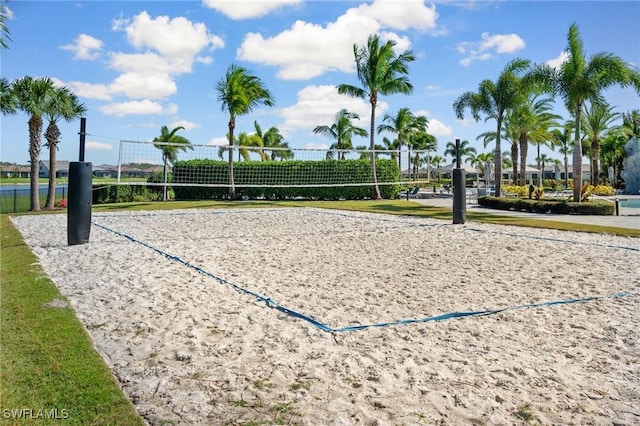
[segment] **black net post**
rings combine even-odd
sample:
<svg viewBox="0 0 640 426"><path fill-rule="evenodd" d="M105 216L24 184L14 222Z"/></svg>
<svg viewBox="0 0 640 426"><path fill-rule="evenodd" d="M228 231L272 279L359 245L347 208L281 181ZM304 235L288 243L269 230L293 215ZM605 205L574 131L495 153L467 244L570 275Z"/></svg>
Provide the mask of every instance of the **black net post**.
<svg viewBox="0 0 640 426"><path fill-rule="evenodd" d="M79 161L70 163L69 167L68 186L67 229L68 245L75 245L88 243L90 234L91 224L92 184L92 163L84 161L85 149L86 123L86 118L81 118L79 152Z"/></svg>
<svg viewBox="0 0 640 426"><path fill-rule="evenodd" d="M460 140L456 138L456 166L453 170L453 224L464 224L466 219L466 190L465 173L464 168L461 167Z"/></svg>

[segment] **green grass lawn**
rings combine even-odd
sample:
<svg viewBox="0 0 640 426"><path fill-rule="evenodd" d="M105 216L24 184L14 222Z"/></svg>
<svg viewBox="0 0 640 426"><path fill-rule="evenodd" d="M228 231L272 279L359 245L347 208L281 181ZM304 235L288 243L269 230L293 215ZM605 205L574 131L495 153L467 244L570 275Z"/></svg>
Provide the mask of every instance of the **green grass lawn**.
<svg viewBox="0 0 640 426"><path fill-rule="evenodd" d="M36 258L13 225L8 215L0 215L0 264L1 268L0 331L0 406L3 424L26 424L32 421L10 418L16 415L54 415L65 419L41 419L37 424L58 424L63 420L65 424L82 425L140 425L144 424L120 389L105 363L93 348L91 341L72 309L43 307L55 299L64 300L59 291L38 265ZM195 208L314 207L442 219L452 221L452 209L426 206L407 200L387 200L383 201L320 201L272 202L268 201L230 202L203 201L181 202L144 202L97 205L92 208L93 212L156 210ZM640 230L538 220L472 212L467 212L467 220L479 222L640 237Z"/></svg>

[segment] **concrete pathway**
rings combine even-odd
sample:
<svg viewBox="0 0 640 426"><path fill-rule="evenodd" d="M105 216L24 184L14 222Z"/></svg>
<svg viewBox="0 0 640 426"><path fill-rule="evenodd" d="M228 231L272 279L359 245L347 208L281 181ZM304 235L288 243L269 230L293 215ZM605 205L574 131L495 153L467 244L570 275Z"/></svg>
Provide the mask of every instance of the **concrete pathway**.
<svg viewBox="0 0 640 426"><path fill-rule="evenodd" d="M476 203L467 203L466 208L468 212L475 212L492 214L506 216L511 216L531 218L546 220L597 225L634 229L640 229L640 209L636 208L620 208L620 216L600 216L549 214L532 213L500 210L479 207ZM421 204L448 208L452 209L453 197L448 198L432 198L414 199L410 200ZM624 196L624 198L640 199L640 196Z"/></svg>

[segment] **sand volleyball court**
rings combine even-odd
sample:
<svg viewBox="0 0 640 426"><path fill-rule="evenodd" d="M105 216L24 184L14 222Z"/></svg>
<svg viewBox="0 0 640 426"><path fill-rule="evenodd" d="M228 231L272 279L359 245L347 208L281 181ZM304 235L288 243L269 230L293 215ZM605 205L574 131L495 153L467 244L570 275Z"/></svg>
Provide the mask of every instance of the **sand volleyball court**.
<svg viewBox="0 0 640 426"><path fill-rule="evenodd" d="M640 239L469 223L460 226L437 220L315 209L236 209L232 210L192 210L95 214L89 244L68 247L65 215L18 216L12 218L43 267L76 312L99 351L142 416L151 424L294 424L311 425L526 424L640 424ZM429 320L442 314L495 312L436 321Z"/></svg>

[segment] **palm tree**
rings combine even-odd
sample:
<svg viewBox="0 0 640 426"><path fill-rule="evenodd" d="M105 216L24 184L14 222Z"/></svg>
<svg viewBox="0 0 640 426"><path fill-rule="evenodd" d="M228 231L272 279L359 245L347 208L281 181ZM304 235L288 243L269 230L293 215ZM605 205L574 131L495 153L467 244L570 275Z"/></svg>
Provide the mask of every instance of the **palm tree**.
<svg viewBox="0 0 640 426"><path fill-rule="evenodd" d="M408 79L408 63L414 61L415 57L410 49L397 55L394 50L396 42L390 39L383 46L378 35L369 35L366 46L360 47L354 44L353 48L358 78L364 88L361 88L343 83L337 87L339 93L362 99L368 99L371 106L370 129L370 157L372 178L374 183L373 192L373 199L381 199L377 180L375 158L375 112L379 95L388 95L397 93L410 94L414 89Z"/></svg>
<svg viewBox="0 0 640 426"><path fill-rule="evenodd" d="M245 68L232 64L227 70L225 77L219 80L216 87L218 94L218 100L221 104L222 111L229 111L228 133L229 149L232 150L234 139L233 135L237 116L247 114L259 105L272 106L274 102L272 95L266 88L261 80L257 77L249 73ZM236 195L233 170L233 156L230 152L228 170L229 186L229 199L236 199Z"/></svg>
<svg viewBox="0 0 640 426"><path fill-rule="evenodd" d="M477 168L479 172L476 176L479 181L479 175L483 173L484 177L486 186L489 186L489 176L487 176L487 171L490 170L491 166L494 162L494 153L480 153L476 155L474 154L469 155L465 162L469 162L472 167Z"/></svg>
<svg viewBox="0 0 640 426"><path fill-rule="evenodd" d="M547 65L539 65L532 72L529 77L535 81L542 83L546 90L555 96L559 95L563 98L565 106L575 120L575 144L573 152L573 179L574 201L580 202L582 191L582 155L581 126L582 112L586 101L596 104L604 103L602 92L606 89L615 85L623 87L633 86L640 94L640 73L627 64L622 58L606 52L597 53L590 58L586 58L584 48L577 25L573 23L568 31L566 52L569 58L557 69Z"/></svg>
<svg viewBox="0 0 640 426"><path fill-rule="evenodd" d="M574 123L571 121L567 121L561 129L553 129L551 132L553 139L553 144L558 147L559 153L563 155L564 167L564 174L565 178L564 187L569 189L568 180L568 155L573 151L573 143L572 136Z"/></svg>
<svg viewBox="0 0 640 426"><path fill-rule="evenodd" d="M380 124L377 129L378 133L385 132L396 134L397 146L398 151L401 151L403 142L406 140L411 129L412 124L415 118L414 116L408 108L402 108L394 115L386 114L383 118L383 122L388 124ZM401 155L398 155L398 167L402 173L401 160Z"/></svg>
<svg viewBox="0 0 640 426"><path fill-rule="evenodd" d="M426 134L428 126L428 119L424 116L414 116L412 113L410 122L408 127L407 138L408 156L409 162L409 166L411 166L411 149L416 148L414 138L418 135ZM409 179L411 179L411 167L408 167ZM424 140L425 144L429 141L425 141Z"/></svg>
<svg viewBox="0 0 640 426"><path fill-rule="evenodd" d="M416 129L410 137L411 145L416 151L413 161L414 176L419 180L419 167L421 163L420 152L425 151L429 152L434 151L437 147L437 140L434 136L427 133L426 128L419 129L421 130ZM426 158L427 168L427 180L430 180L428 158Z"/></svg>
<svg viewBox="0 0 640 426"><path fill-rule="evenodd" d="M344 150L348 149L352 149L352 135L364 137L369 136L365 129L355 126L351 121L360 119L358 114L350 112L345 109L341 109L334 117L334 122L330 125L323 125L317 126L313 129L313 133L327 136L337 141L329 149L338 151L338 159L344 160L345 156ZM333 154L331 150L327 154L327 159L333 158Z"/></svg>
<svg viewBox="0 0 640 426"><path fill-rule="evenodd" d="M9 82L7 78L1 77L0 80L0 113L3 115L11 115L16 113L16 99L12 90L11 84Z"/></svg>
<svg viewBox="0 0 640 426"><path fill-rule="evenodd" d="M180 126L173 128L170 132L167 126L162 126L160 136L153 138L154 146L162 151L163 165L163 180L164 184L163 189L163 201L167 201L168 197L167 190L168 162L172 164L177 160L177 155L179 150L184 152L188 149L193 149L189 140L180 135L177 135L177 131L184 130L184 127Z"/></svg>
<svg viewBox="0 0 640 426"><path fill-rule="evenodd" d="M465 158L472 154L476 154L477 152L475 148L471 146L468 140L464 140L460 142L460 155L461 161L466 162ZM451 156L456 167L461 167L456 164L456 146L455 142L447 142L446 147L444 152L444 156Z"/></svg>
<svg viewBox="0 0 640 426"><path fill-rule="evenodd" d="M271 126L263 136L263 143L265 148L272 148L270 157L273 162L278 158L282 160L290 159L294 157L294 153L289 149L289 145L284 139L283 135L282 135L277 127Z"/></svg>
<svg viewBox="0 0 640 426"><path fill-rule="evenodd" d="M620 117L619 113L613 111L614 107L603 104L596 103L586 107L582 116L585 138L590 141L591 173L591 184L595 186L599 184L599 176L600 166L599 162L600 154L600 142L607 134L612 127L614 121Z"/></svg>
<svg viewBox="0 0 640 426"><path fill-rule="evenodd" d="M622 127L625 134L630 138L635 137L636 139L640 139L640 110L633 110L622 114L623 122Z"/></svg>
<svg viewBox="0 0 640 426"><path fill-rule="evenodd" d="M606 167L612 167L613 171L613 178L610 183L613 187L617 184L618 176L625 154L624 148L628 141L627 137L623 129L619 128L607 134L602 141L601 146L601 155Z"/></svg>
<svg viewBox="0 0 640 426"><path fill-rule="evenodd" d="M5 9L5 6L0 3L0 49L8 49L8 42L11 41L10 32L6 24L7 13Z"/></svg>
<svg viewBox="0 0 640 426"><path fill-rule="evenodd" d="M55 204L56 184L56 167L58 144L60 140L61 133L57 125L58 122L61 118L68 122L75 120L79 118L86 113L87 109L84 104L80 103L76 95L65 87L54 87L51 92L48 98L44 113L47 118L49 123L45 132L45 137L47 141L45 144L49 150L49 177L47 198L45 204L45 209L53 209Z"/></svg>
<svg viewBox="0 0 640 426"><path fill-rule="evenodd" d="M546 164L550 164L551 163L555 164L555 160L549 157L545 154L541 154L540 156L536 157L537 162L538 162L541 173L540 183L539 186L543 186L545 167L546 169Z"/></svg>
<svg viewBox="0 0 640 426"><path fill-rule="evenodd" d="M54 82L49 78L33 78L29 76L25 76L16 80L12 83L12 89L17 103L16 108L21 111L27 113L30 117L28 121L29 133L30 175L30 211L40 211L39 186L39 165L41 149L41 138L43 126L43 116L46 112L49 97L54 89Z"/></svg>
<svg viewBox="0 0 640 426"><path fill-rule="evenodd" d="M496 128L495 159L502 158L501 143L501 137L502 125L506 112L522 103L526 93L523 89L523 84L519 75L528 69L530 61L521 59L516 59L507 64L495 83L489 80L483 80L479 85L477 93L471 92L464 93L454 102L453 107L458 119L464 119L464 111L467 107L476 121L480 121L480 113L484 114L487 119L496 119ZM501 192L502 168L501 160L495 162L495 192L498 197Z"/></svg>

